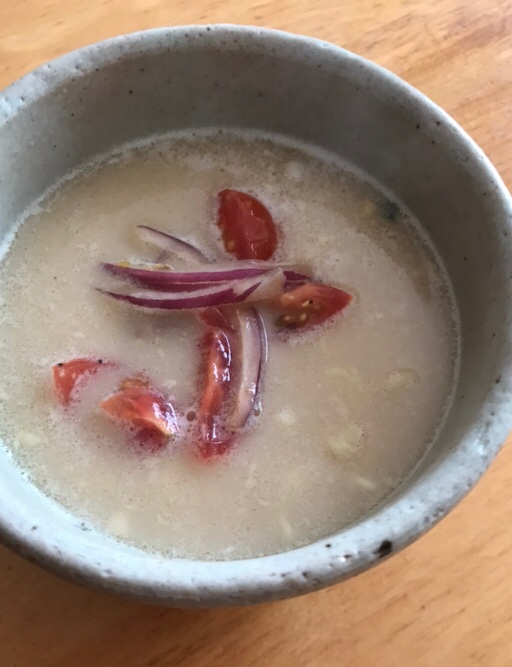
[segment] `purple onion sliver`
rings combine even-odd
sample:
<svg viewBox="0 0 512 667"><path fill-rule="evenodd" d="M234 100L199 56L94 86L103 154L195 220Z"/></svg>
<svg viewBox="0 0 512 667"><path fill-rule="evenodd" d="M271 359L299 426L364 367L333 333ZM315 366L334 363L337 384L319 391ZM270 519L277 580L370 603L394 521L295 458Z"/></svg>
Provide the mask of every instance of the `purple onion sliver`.
<svg viewBox="0 0 512 667"><path fill-rule="evenodd" d="M236 313L237 321L236 327L237 331L239 360L238 385L236 389L234 408L227 421L227 428L236 431L243 428L253 410L257 395L262 359L262 341L260 333L259 322L255 310L251 309L237 309Z"/></svg>
<svg viewBox="0 0 512 667"><path fill-rule="evenodd" d="M158 298L126 294L121 294L104 290L99 290L100 292L120 301L144 308L167 310L171 311L176 310L186 310L204 308L223 305L230 305L241 303L249 298L251 293L256 290L257 285L253 285L246 293L236 295L231 288L219 290L208 294L197 295L197 291L186 297L181 294L178 298L175 294L168 295L164 298Z"/></svg>
<svg viewBox="0 0 512 667"><path fill-rule="evenodd" d="M300 286L311 281L311 277L306 275L292 270L284 270L285 282L284 289L287 290Z"/></svg>
<svg viewBox="0 0 512 667"><path fill-rule="evenodd" d="M120 266L113 264L103 263L102 268L109 274L124 279L128 284L132 284L156 292L190 292L207 289L211 287L219 287L232 281L194 282L169 282L166 272L152 271ZM159 276L163 273L163 277Z"/></svg>
<svg viewBox="0 0 512 667"><path fill-rule="evenodd" d="M174 291L177 284L200 284L204 287L217 283L236 281L257 277L274 270L273 266L262 268L240 268L220 269L211 264L212 270L206 270L190 272L180 271L180 272L162 269L149 269L132 266L126 266L122 264L103 263L102 268L110 274L129 279L137 284L161 291Z"/></svg>
<svg viewBox="0 0 512 667"><path fill-rule="evenodd" d="M262 353L262 357L260 367L260 372L258 378L258 385L260 380L264 365L267 363L268 357L268 337L264 320L259 310L254 309L258 322Z"/></svg>
<svg viewBox="0 0 512 667"><path fill-rule="evenodd" d="M261 381L264 368L268 360L268 337L264 320L259 310L255 308L254 310L258 321L261 348L262 352L257 381L257 387L253 411L259 410L260 414L262 410L261 390Z"/></svg>
<svg viewBox="0 0 512 667"><path fill-rule="evenodd" d="M166 251L177 255L183 259L195 264L200 264L208 261L208 257L200 250L191 244L179 238L157 229L144 225L138 225L139 233L144 240Z"/></svg>
<svg viewBox="0 0 512 667"><path fill-rule="evenodd" d="M173 310L184 310L209 307L214 306L231 305L248 301L271 299L279 295L282 291L285 276L281 270L276 270L264 276L228 284L219 284L203 289L189 292L186 296L182 293L167 293L163 296L157 292L148 290L142 293L123 294L101 289L99 291L117 300L122 301L138 306L152 309Z"/></svg>
<svg viewBox="0 0 512 667"><path fill-rule="evenodd" d="M285 277L282 269L276 269L256 278L252 279L254 281L259 281L259 283L255 290L251 294L251 301L259 301L270 300L282 294L285 282ZM244 289L243 284L246 282L250 284L251 280L237 282L233 288L234 292L238 293ZM243 299L247 301L248 299Z"/></svg>
<svg viewBox="0 0 512 667"><path fill-rule="evenodd" d="M234 262L228 265L209 265L198 271L175 271L158 268L147 268L123 264L103 263L102 268L112 275L127 279L141 286L160 291L187 291L186 288L176 288L177 285L190 283L197 284L204 283L204 287L217 282L225 282L246 279L262 275L282 267L286 279L285 288L295 287L311 280L308 276L295 270L278 265L261 262L259 267L249 262Z"/></svg>

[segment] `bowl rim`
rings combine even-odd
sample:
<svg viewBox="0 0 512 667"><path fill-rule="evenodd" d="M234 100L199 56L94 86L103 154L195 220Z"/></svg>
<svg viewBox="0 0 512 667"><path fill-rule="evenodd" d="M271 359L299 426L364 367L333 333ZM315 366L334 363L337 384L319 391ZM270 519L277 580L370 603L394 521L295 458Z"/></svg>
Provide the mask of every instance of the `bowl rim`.
<svg viewBox="0 0 512 667"><path fill-rule="evenodd" d="M512 334L508 334L501 370L504 381L493 389L475 418L473 426L440 464L430 468L388 505L337 534L300 548L274 555L231 561L198 561L168 558L134 549L130 559L92 559L74 548L72 541L55 543L51 538L51 525L32 532L30 519L0 503L0 538L14 550L61 576L91 586L154 602L188 606L212 606L218 604L237 604L289 597L318 589L358 573L408 545L432 527L456 505L475 484L497 454L512 424L505 398L512 388ZM270 49L307 60L328 58L338 66L349 64L374 77L409 110L421 108L421 113L446 125L458 150L467 156L479 175L497 194L495 206L497 216L512 228L512 199L496 170L480 148L448 114L416 89L385 68L333 44L313 38L272 29L226 24L169 27L140 31L108 39L67 53L27 74L0 93L0 127L16 114L19 109L52 92L66 80L93 72L96 67L141 53L159 50L164 42L192 49L201 42L207 45L226 43L226 48L244 46L270 53ZM492 406L495 416L492 425L483 418Z"/></svg>

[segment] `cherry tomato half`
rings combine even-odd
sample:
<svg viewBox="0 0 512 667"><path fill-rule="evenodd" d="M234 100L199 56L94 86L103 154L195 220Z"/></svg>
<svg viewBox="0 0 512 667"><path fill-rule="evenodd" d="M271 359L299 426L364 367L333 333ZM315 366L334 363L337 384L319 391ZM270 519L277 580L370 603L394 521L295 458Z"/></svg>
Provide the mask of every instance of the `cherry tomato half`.
<svg viewBox="0 0 512 667"><path fill-rule="evenodd" d="M274 307L280 311L280 315L277 321L277 325L284 328L293 329L308 327L321 324L346 307L352 301L352 296L343 290L319 283L310 282L282 294L273 303Z"/></svg>
<svg viewBox="0 0 512 667"><path fill-rule="evenodd" d="M67 362L59 363L52 367L55 389L60 403L67 406L73 399L76 389L89 377L93 375L103 368L116 365L111 362L100 359L82 358L77 358Z"/></svg>
<svg viewBox="0 0 512 667"><path fill-rule="evenodd" d="M163 446L171 435L175 435L178 431L178 425L175 410L167 398L142 378L126 378L121 384L117 392L103 401L100 405L110 416L125 423L136 430L136 436L141 444L148 444L158 447Z"/></svg>
<svg viewBox="0 0 512 667"><path fill-rule="evenodd" d="M228 335L223 331L216 329L212 329L207 331L203 338L202 344L205 350L204 379L201 401L198 412L199 439L198 452L202 458L210 458L223 453L231 446L231 436L225 433L223 427L223 417L222 413L229 390L232 377L232 359L231 346Z"/></svg>
<svg viewBox="0 0 512 667"><path fill-rule="evenodd" d="M222 231L222 237L226 251L234 254L239 260L250 259L267 260L271 258L277 247L277 234L275 224L269 211L259 200L248 194L234 190L224 189L219 194L218 224Z"/></svg>

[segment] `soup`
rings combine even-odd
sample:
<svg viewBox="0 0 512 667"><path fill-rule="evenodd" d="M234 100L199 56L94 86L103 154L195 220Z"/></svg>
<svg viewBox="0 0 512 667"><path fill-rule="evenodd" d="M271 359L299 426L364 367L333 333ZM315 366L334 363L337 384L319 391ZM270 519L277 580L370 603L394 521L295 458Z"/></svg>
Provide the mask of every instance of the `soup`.
<svg viewBox="0 0 512 667"><path fill-rule="evenodd" d="M176 557L225 560L271 554L304 545L337 532L378 507L420 462L443 422L457 375L458 331L453 296L441 262L411 214L366 179L331 156L268 136L221 132L175 135L127 148L76 173L46 196L20 225L1 266L0 381L0 433L13 458L43 492L81 519L84 530L98 530L143 549ZM187 262L148 244L137 232L141 224L181 237L224 268L238 265L235 256L226 252L218 221L218 193L227 189L250 194L263 204L277 228L273 266L299 267L315 280L353 297L340 313L315 327L286 327L285 316L263 300L250 303L264 320L269 352L248 421L217 456L198 456L197 425L209 362L204 350L205 325L192 310L147 310L111 299L95 287L124 294L122 277L105 275L101 262L132 268L135 262L154 262L163 271L192 271ZM99 407L129 376L146 379L173 408L172 437L147 447ZM90 376L67 406L62 404L52 380L51 367L75 358L101 360L106 368Z"/></svg>

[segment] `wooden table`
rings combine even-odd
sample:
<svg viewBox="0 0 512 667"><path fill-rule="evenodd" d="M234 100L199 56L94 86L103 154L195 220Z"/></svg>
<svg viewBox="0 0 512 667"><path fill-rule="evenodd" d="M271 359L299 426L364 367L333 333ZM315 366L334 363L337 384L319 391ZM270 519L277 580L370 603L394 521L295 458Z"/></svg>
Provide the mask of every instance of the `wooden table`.
<svg viewBox="0 0 512 667"><path fill-rule="evenodd" d="M154 608L89 592L59 580L0 548L0 666L5 667L261 667L332 667L512 666L512 521L512 448L509 443L477 489L443 522L413 546L373 570L339 586L303 598L239 610L185 611ZM502 0L227 0L223 3L207 0L0 0L0 84L1 88L36 66L64 52L116 34L170 24L229 22L261 25L307 34L335 42L387 66L431 97L456 118L487 152L510 187L512 183L512 1Z"/></svg>

